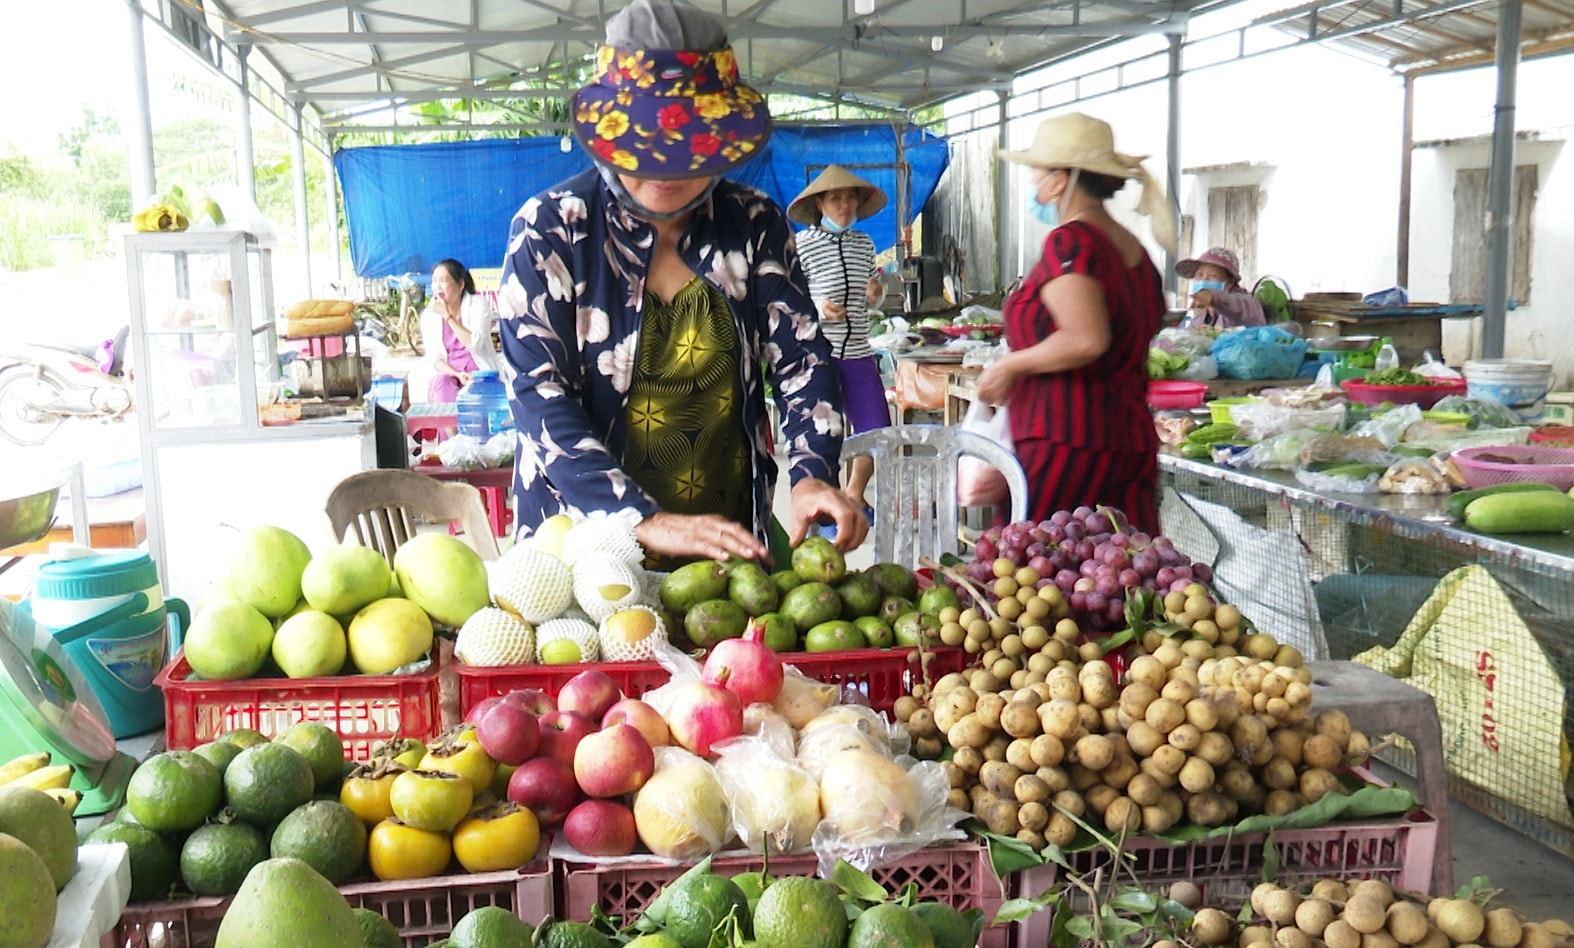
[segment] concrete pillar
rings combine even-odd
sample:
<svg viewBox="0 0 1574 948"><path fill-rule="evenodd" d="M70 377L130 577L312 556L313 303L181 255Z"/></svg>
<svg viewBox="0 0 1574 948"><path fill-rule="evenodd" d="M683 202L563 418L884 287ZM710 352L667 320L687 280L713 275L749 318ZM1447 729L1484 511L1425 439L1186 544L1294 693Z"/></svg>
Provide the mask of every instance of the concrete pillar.
<svg viewBox="0 0 1574 948"><path fill-rule="evenodd" d="M130 19L128 35L130 59L130 83L131 101L125 117L130 175L131 201L133 212L149 204L156 189L154 158L151 134L151 113L147 74L147 62L143 15L140 4L128 1L127 8Z"/></svg>

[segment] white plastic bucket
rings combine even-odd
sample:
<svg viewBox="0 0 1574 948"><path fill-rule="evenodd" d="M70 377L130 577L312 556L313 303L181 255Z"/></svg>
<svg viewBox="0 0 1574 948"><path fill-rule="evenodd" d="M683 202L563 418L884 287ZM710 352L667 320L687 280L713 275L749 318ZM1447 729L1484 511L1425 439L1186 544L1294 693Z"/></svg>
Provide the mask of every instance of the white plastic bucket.
<svg viewBox="0 0 1574 948"><path fill-rule="evenodd" d="M1493 360L1470 360L1465 363L1464 372L1469 397L1495 400L1515 411L1523 421L1533 421L1542 414L1545 404L1544 400L1554 382L1553 365L1549 360L1497 359Z"/></svg>

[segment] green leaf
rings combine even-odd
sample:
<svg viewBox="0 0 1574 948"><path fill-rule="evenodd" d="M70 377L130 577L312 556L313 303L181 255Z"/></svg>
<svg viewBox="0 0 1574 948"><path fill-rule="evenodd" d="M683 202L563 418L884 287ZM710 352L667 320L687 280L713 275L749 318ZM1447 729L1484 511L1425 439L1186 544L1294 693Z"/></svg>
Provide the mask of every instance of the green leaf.
<svg viewBox="0 0 1574 948"><path fill-rule="evenodd" d="M1000 879L1012 873L1042 865L1045 860L1029 845L1013 837L1002 836L988 831L981 822L974 820L964 824L966 829L985 842L994 871Z"/></svg>
<svg viewBox="0 0 1574 948"><path fill-rule="evenodd" d="M1181 926L1190 927L1195 917L1194 910L1176 901L1165 898L1158 901L1158 914L1162 917L1176 923Z"/></svg>
<svg viewBox="0 0 1574 948"><path fill-rule="evenodd" d="M1068 899L1063 898L1053 906L1054 912L1049 941L1049 945L1055 948L1075 948L1077 941L1070 931L1070 924L1073 916Z"/></svg>
<svg viewBox="0 0 1574 948"><path fill-rule="evenodd" d="M1145 914L1153 911L1157 908L1158 900L1153 894L1143 889L1127 887L1118 892L1106 905L1120 911L1138 914Z"/></svg>
<svg viewBox="0 0 1574 948"><path fill-rule="evenodd" d="M983 910L975 907L962 912L963 917L969 921L973 935L972 943L976 945L988 921Z"/></svg>
<svg viewBox="0 0 1574 948"><path fill-rule="evenodd" d="M884 902L890 897L890 893L872 877L843 860L838 860L833 870L832 881L845 893L859 900L874 903Z"/></svg>
<svg viewBox="0 0 1574 948"><path fill-rule="evenodd" d="M1062 893L1056 889L1045 892L1038 897L1009 899L1002 903L995 916L994 923L998 925L1022 921L1053 905L1060 900Z"/></svg>
<svg viewBox="0 0 1574 948"><path fill-rule="evenodd" d="M1094 918L1078 915L1067 918L1065 930L1071 935L1082 941L1087 941L1093 939L1094 927Z"/></svg>
<svg viewBox="0 0 1574 948"><path fill-rule="evenodd" d="M1272 831L1270 831L1263 845L1264 858L1261 873L1261 881L1271 882L1276 880L1281 863L1279 851L1273 837Z"/></svg>
<svg viewBox="0 0 1574 948"><path fill-rule="evenodd" d="M1117 945L1122 944L1132 937L1144 931L1146 927L1140 922L1135 920L1122 918L1115 918L1106 922L1103 927L1104 937L1107 943Z"/></svg>
<svg viewBox="0 0 1574 948"><path fill-rule="evenodd" d="M918 888L916 882L909 882L902 889L895 900L897 904L910 909L918 900Z"/></svg>
<svg viewBox="0 0 1574 948"><path fill-rule="evenodd" d="M1481 904L1494 892L1495 888L1488 877L1484 875L1479 875L1471 878L1468 882L1461 886L1454 898L1475 901Z"/></svg>

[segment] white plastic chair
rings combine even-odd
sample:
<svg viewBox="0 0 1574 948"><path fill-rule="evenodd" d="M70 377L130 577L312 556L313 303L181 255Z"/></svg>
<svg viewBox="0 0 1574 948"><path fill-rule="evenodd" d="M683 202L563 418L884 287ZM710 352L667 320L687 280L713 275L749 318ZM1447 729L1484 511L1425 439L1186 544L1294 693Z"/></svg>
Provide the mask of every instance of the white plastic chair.
<svg viewBox="0 0 1574 948"><path fill-rule="evenodd" d="M874 459L874 561L916 566L924 556L937 560L946 553L957 554L960 549L957 492L957 471L959 456L967 454L988 462L1004 474L1010 493L1010 522L1026 519L1029 487L1020 463L1012 452L985 437L943 425L899 425L866 432L847 439L843 445L842 462L865 454Z"/></svg>

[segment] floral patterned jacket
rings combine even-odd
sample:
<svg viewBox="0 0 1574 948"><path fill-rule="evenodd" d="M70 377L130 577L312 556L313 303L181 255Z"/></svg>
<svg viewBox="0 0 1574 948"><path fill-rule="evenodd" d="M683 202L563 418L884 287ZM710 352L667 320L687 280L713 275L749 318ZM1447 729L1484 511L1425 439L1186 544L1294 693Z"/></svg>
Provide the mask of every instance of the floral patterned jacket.
<svg viewBox="0 0 1574 948"><path fill-rule="evenodd" d="M519 437L514 488L519 536L526 536L551 514L609 512L634 523L659 511L658 505L620 469L625 440L627 395L641 335L644 282L656 241L652 225L625 212L594 169L530 199L513 218L498 300L503 353L516 372L510 401ZM744 424L752 452L755 534L765 537L777 467L768 446L763 373L768 373L786 436L791 483L812 477L837 485L843 425L839 376L821 333L785 215L765 194L724 179L695 213L677 248L685 264L723 293L734 315L743 349L738 362L744 395Z"/></svg>

